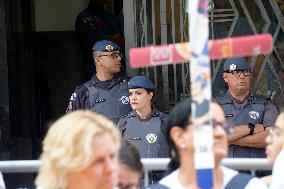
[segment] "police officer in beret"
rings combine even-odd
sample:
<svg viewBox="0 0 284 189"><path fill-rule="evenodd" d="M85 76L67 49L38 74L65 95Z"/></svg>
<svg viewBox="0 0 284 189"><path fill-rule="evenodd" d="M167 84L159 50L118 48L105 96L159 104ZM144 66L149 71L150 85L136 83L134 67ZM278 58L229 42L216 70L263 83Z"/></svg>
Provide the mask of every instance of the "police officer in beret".
<svg viewBox="0 0 284 189"><path fill-rule="evenodd" d="M147 77L143 76L135 76L128 83L130 103L133 111L126 115L121 118L118 124L118 126L121 131L124 138L128 140L132 143L137 147L142 158L160 158L169 156L169 149L164 134L161 130L164 125L167 115L157 110L153 105L154 94L155 86Z"/></svg>
<svg viewBox="0 0 284 189"><path fill-rule="evenodd" d="M117 75L120 72L122 55L120 51L120 47L115 43L107 40L103 40L95 43L92 49L93 53L93 57L96 68L96 74L87 82L77 87L72 95L66 112L73 111L79 109L90 109L96 112L104 115L109 118L116 123L117 123L121 116L128 114L131 110L129 102L128 93L128 89L127 85L128 79L125 77L121 77Z"/></svg>
<svg viewBox="0 0 284 189"><path fill-rule="evenodd" d="M153 105L155 85L145 76L135 76L130 80L128 84L129 94L129 98L131 106L133 111L128 114L124 116L119 120L118 127L121 130L123 138L129 141L136 146L140 154L141 158L162 158L169 157L169 147L166 141L166 137L162 131L166 121L167 115L157 110ZM149 173L149 178L150 182L154 182L159 180L163 177L163 172L159 171L154 171Z"/></svg>
<svg viewBox="0 0 284 189"><path fill-rule="evenodd" d="M276 109L269 99L262 96L250 93L252 79L251 76L251 66L245 58L232 58L225 61L223 68L223 78L228 86L227 92L223 95L214 97L215 99L222 107L224 111L228 126L233 127L233 132L228 136L229 148L229 152L228 157L241 158L265 158L265 138L269 132L269 127L273 127L278 114Z"/></svg>

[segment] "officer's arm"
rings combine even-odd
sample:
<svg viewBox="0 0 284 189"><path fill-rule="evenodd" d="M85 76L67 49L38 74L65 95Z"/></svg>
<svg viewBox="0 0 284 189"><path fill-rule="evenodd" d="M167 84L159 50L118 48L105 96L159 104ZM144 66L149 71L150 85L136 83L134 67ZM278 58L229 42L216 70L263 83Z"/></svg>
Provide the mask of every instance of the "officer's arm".
<svg viewBox="0 0 284 189"><path fill-rule="evenodd" d="M230 143L233 144L242 146L258 148L262 148L266 147L265 139L268 135L269 134L268 129L267 129L257 133L256 133L252 135L248 135L232 142Z"/></svg>
<svg viewBox="0 0 284 189"><path fill-rule="evenodd" d="M271 101L270 101L266 104L265 109L263 120L263 124L266 126L270 126L270 127L274 126L276 120L278 115L278 113L275 107L272 103Z"/></svg>
<svg viewBox="0 0 284 189"><path fill-rule="evenodd" d="M248 125L237 125L239 126L234 126L233 131L228 137L228 140L229 144L233 144L233 142L249 135L250 131L250 127L249 129ZM256 134L260 132L264 131L264 128L262 124L257 124L255 125L254 134Z"/></svg>
<svg viewBox="0 0 284 189"><path fill-rule="evenodd" d="M70 100L68 106L66 110L66 113L76 111L74 110L83 109L89 109L89 105L87 95L85 88L82 89L78 88L80 89L75 89L74 93L71 95Z"/></svg>
<svg viewBox="0 0 284 189"><path fill-rule="evenodd" d="M119 121L117 125L118 129L119 129L122 135L123 137L124 135L124 133L126 129L127 119L127 117L126 116L122 116Z"/></svg>

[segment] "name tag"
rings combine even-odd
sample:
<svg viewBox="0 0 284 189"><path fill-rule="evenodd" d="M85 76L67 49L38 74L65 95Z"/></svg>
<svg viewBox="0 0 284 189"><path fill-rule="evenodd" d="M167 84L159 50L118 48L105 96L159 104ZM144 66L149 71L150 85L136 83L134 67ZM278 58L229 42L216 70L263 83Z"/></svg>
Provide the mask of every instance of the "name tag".
<svg viewBox="0 0 284 189"><path fill-rule="evenodd" d="M107 101L104 99L99 99L101 100L96 100L95 103L99 103Z"/></svg>

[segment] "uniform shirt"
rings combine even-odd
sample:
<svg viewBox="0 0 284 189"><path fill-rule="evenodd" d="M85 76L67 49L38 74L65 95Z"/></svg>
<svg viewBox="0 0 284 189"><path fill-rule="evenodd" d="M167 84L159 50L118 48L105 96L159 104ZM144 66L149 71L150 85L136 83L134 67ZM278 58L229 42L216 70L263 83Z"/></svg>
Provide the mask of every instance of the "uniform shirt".
<svg viewBox="0 0 284 189"><path fill-rule="evenodd" d="M93 9L90 5L78 15L76 19L75 27L75 31L80 42L84 46L90 50L92 46L95 42L100 41L106 39L108 35L112 36L116 34L121 34L119 35L123 36L122 32L120 30L119 22L117 17L114 16L114 15L107 12L103 9L94 11Z"/></svg>
<svg viewBox="0 0 284 189"><path fill-rule="evenodd" d="M124 138L136 146L140 154L141 158L164 158L169 157L169 147L164 134L162 131L162 127L164 127L164 123L167 118L167 115L155 109L154 109L149 117L142 120L137 113L133 111L119 120L118 127L122 133L123 138Z"/></svg>
<svg viewBox="0 0 284 189"><path fill-rule="evenodd" d="M271 101L262 96L258 95L248 95L248 96L243 103L238 103L236 99L234 99L228 92L221 96L217 96L213 99L220 104L224 111L227 123L229 127L241 125L248 125L248 123L258 124L262 124L269 127L274 125L278 114L274 106ZM253 157L257 158L266 157L264 148L254 148L235 145L229 145L229 152L228 157L239 157L248 158Z"/></svg>
<svg viewBox="0 0 284 189"><path fill-rule="evenodd" d="M89 109L102 114L113 120L116 124L120 117L124 115L130 113L131 109L129 102L128 94L127 81L128 79L125 77L114 77L113 79L105 81L101 81L94 75L91 80L80 86L76 87L74 92L71 96L69 104L66 112L70 112L74 111L78 109ZM97 90L95 95L92 98L90 92L87 87L88 86L94 87ZM121 85L125 86L122 89ZM114 119L111 117L118 117Z"/></svg>
<svg viewBox="0 0 284 189"><path fill-rule="evenodd" d="M173 172L169 175L162 179L159 183L160 184L164 185L171 189L186 189L180 182L178 178L179 170L178 168L177 170ZM221 168L223 172L223 183L221 188L219 189L224 189L229 182L234 176L238 174L238 172L234 170L222 166ZM267 189L266 185L259 179L257 178L252 178L245 187L244 189ZM239 188L237 189L241 189L243 188Z"/></svg>

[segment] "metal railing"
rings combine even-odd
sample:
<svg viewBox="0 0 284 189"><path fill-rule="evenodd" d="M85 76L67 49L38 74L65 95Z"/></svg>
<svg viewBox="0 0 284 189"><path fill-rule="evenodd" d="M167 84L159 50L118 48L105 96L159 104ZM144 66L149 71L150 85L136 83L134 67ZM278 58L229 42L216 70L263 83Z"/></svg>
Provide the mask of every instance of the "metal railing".
<svg viewBox="0 0 284 189"><path fill-rule="evenodd" d="M268 164L267 160L263 158L254 158L256 159L248 158L225 158L222 162L223 165L230 168L237 170L250 170L253 175L254 175L256 170L272 170L272 166ZM0 161L0 171L3 173L33 173L38 171L41 164L41 161L37 160L20 160L18 161ZM149 181L149 173L150 171L161 170L165 170L167 169L167 165L171 159L167 158L147 158L141 160L143 164L144 168L144 183L147 188Z"/></svg>

